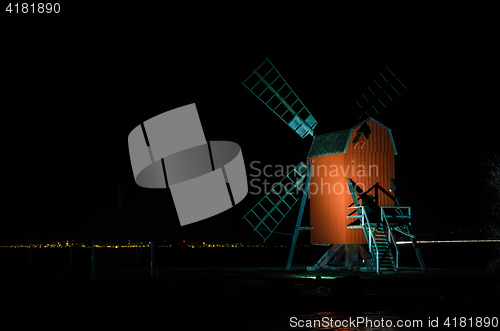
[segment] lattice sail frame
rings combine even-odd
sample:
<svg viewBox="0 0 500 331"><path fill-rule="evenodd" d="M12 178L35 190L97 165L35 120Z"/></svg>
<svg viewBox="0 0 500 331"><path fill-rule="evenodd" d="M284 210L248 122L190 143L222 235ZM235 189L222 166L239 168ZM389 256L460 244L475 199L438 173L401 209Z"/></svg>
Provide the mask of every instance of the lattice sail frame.
<svg viewBox="0 0 500 331"><path fill-rule="evenodd" d="M304 162L301 162L278 183L243 217L262 238L265 242L278 226L299 199L299 194L303 191L299 190L299 186L307 175L307 168Z"/></svg>
<svg viewBox="0 0 500 331"><path fill-rule="evenodd" d="M370 83L367 88L356 101L356 104L369 116L370 116L369 112L373 110L378 114L380 114L380 109L386 109L389 102L394 102L395 97L401 96L400 91L402 86L405 90L409 90L406 87L386 65L383 70L379 71L377 76L372 80L375 84Z"/></svg>
<svg viewBox="0 0 500 331"><path fill-rule="evenodd" d="M288 125L294 131L302 138L308 135L314 136L314 129L317 124L316 120L277 70L272 64L266 56L266 60L257 68L252 71L254 72L241 83Z"/></svg>

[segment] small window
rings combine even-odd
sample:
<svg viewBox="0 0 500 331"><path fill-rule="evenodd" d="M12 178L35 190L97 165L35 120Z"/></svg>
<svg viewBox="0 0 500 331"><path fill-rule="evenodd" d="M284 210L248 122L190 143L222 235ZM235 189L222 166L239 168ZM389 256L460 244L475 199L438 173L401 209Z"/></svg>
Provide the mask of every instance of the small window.
<svg viewBox="0 0 500 331"><path fill-rule="evenodd" d="M353 141L354 146L353 149L356 149L357 145L361 146L358 148L362 149L366 142L371 132L370 128L369 127L366 123L364 123L357 132L355 137Z"/></svg>
<svg viewBox="0 0 500 331"><path fill-rule="evenodd" d="M355 148L359 145L360 147L358 148L362 149L366 142L366 138L364 133L359 131L358 131L353 141L354 146L353 149L357 149Z"/></svg>

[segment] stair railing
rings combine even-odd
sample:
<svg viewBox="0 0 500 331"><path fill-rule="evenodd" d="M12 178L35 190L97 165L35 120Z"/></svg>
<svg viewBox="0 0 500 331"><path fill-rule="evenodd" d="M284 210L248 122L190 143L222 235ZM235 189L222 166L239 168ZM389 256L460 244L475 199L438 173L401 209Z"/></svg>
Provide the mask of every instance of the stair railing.
<svg viewBox="0 0 500 331"><path fill-rule="evenodd" d="M389 245L391 242L391 238L394 245L396 252L396 269L399 269L399 250L396 243L395 237L394 237L392 229L389 223L388 218L411 218L411 207L399 206L385 206L381 207L381 222L387 226L388 232L388 239ZM397 216L387 215L385 211L385 209L396 209L396 211L399 215ZM404 215L403 209L407 209L408 213L408 215Z"/></svg>
<svg viewBox="0 0 500 331"><path fill-rule="evenodd" d="M375 239L367 214L365 210L365 206L353 206L347 208L352 209L356 208L359 215L352 215L347 217L352 218L361 218L361 225L363 228L366 236L368 231L368 238L366 238L368 242L369 247L369 251L371 255L376 257L376 270L378 274L380 270L379 263L379 251L378 246ZM374 247L375 255L373 251L372 247ZM361 216L360 213L360 209L361 211ZM373 241L373 246L372 244Z"/></svg>

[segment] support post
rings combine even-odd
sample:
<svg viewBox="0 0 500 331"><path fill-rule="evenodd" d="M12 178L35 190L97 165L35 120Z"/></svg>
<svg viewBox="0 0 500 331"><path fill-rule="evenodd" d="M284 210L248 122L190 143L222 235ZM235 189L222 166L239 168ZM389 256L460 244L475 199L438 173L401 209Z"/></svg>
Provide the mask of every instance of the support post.
<svg viewBox="0 0 500 331"><path fill-rule="evenodd" d="M427 269L420 250L418 246L417 245L416 241L413 237L409 237L411 238L412 245L414 249L421 268L424 271L428 270ZM390 178L390 182L391 188L394 191L394 195L396 199L396 205L401 206L402 204L401 198L399 196L395 182L394 178ZM413 233L411 222L408 222L407 228L407 232L409 233ZM411 209L409 209L409 216L411 216Z"/></svg>
<svg viewBox="0 0 500 331"><path fill-rule="evenodd" d="M329 261L333 259L345 245L343 244L331 244L329 248L322 256L314 265L313 267L307 267L308 272L309 271L313 271L318 269L322 269L326 267Z"/></svg>
<svg viewBox="0 0 500 331"><path fill-rule="evenodd" d="M154 271L153 268L154 254L153 241L151 241L149 242L150 246L150 277L151 279L155 278L153 276Z"/></svg>
<svg viewBox="0 0 500 331"><path fill-rule="evenodd" d="M412 237L411 236L411 241L416 254L418 260L421 268L421 270L426 271L427 269L425 263L421 254L420 248L417 245L416 240ZM411 223L410 221L408 225L411 230ZM413 232L412 230L411 232Z"/></svg>
<svg viewBox="0 0 500 331"><path fill-rule="evenodd" d="M303 213L305 206L305 204L309 194L309 186L312 174L311 172L312 164L312 160L308 160L308 164L306 176L307 176L305 184L302 198L298 216L290 249L288 260L286 266L286 270L290 270L293 258L295 248L300 229Z"/></svg>
<svg viewBox="0 0 500 331"><path fill-rule="evenodd" d="M33 252L31 244L29 247L28 267L31 268L33 265Z"/></svg>
<svg viewBox="0 0 500 331"><path fill-rule="evenodd" d="M399 251L400 250L396 249L396 269L399 270ZM396 246L396 243L395 244Z"/></svg>
<svg viewBox="0 0 500 331"><path fill-rule="evenodd" d="M156 267L155 262L155 254L154 241L150 241L150 278L153 279L159 279L159 272Z"/></svg>
<svg viewBox="0 0 500 331"><path fill-rule="evenodd" d="M91 256L91 279L96 280L97 278L97 272L95 254L95 241L92 241Z"/></svg>
<svg viewBox="0 0 500 331"><path fill-rule="evenodd" d="M425 263L421 254L420 249L419 247L415 247L415 251L421 268L423 271L427 271L427 269ZM412 239L412 243L414 240L415 239Z"/></svg>

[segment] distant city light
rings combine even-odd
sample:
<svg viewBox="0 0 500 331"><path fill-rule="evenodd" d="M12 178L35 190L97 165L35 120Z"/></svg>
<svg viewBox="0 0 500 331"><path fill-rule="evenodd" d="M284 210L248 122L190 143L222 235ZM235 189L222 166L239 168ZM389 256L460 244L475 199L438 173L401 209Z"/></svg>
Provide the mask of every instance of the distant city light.
<svg viewBox="0 0 500 331"><path fill-rule="evenodd" d="M117 243L104 243L100 242L93 245L90 243L80 243L72 241L71 243L67 242L64 246L59 243L38 243L22 244L0 245L0 248L69 248L73 247L90 248L133 248L150 247L150 245L142 242L129 242L126 244L121 245ZM186 243L184 239L182 245L168 244L164 241L164 243L156 246L162 248L173 248L177 247L186 248L289 248L289 246L277 243L273 244L256 244L248 243L246 244L238 242L234 243L208 243L199 241L192 243ZM298 247L308 247L311 245L298 245Z"/></svg>

